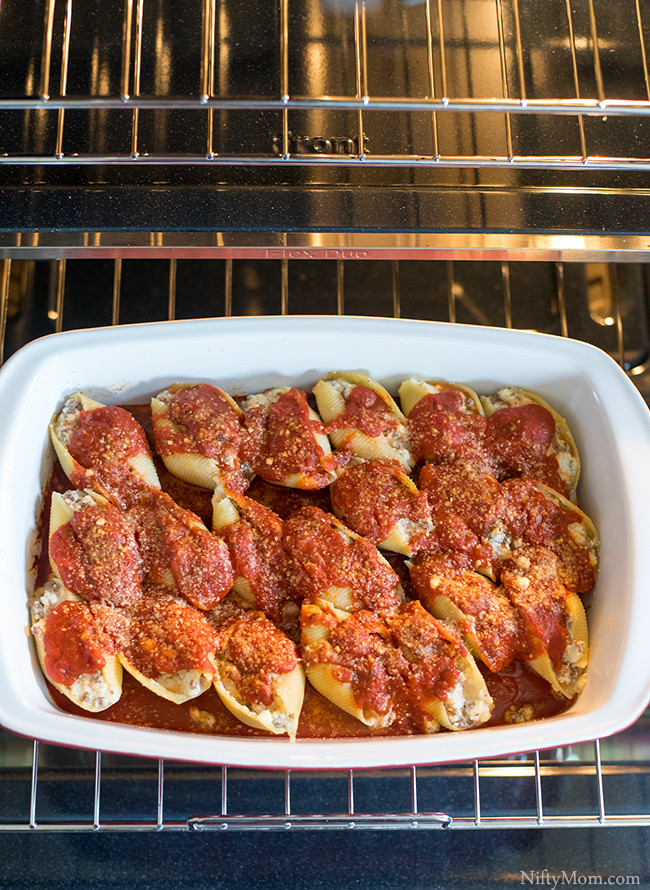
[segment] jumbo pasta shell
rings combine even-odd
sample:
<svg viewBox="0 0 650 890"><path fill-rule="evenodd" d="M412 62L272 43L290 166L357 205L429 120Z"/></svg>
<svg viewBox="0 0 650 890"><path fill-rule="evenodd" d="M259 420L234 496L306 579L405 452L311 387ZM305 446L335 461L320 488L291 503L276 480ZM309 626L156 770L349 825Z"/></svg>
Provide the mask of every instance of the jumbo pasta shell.
<svg viewBox="0 0 650 890"><path fill-rule="evenodd" d="M575 503L577 496L577 489L580 473L580 457L574 437L565 418L561 415L546 401L536 393L514 386L501 387L494 395L480 397L487 419L503 407L516 407L532 404L538 405L550 413L555 422L555 435L550 447L557 460L559 478L564 486L569 500Z"/></svg>
<svg viewBox="0 0 650 890"><path fill-rule="evenodd" d="M35 592L30 609L33 623L31 629L39 662L44 675L50 684L77 706L87 711L95 713L103 711L115 704L121 696L122 688L122 668L114 652L106 650L103 654L104 664L93 671L83 671L70 683L57 681L48 666L50 662L46 650L46 638L48 627L48 616L64 602L76 603L74 608L83 611L88 607L75 595L54 578L47 582L44 587ZM59 652L57 660L63 657L65 662L69 656L65 655L66 643L70 643L72 658L76 657L78 649L82 649L88 644L75 640L75 625L67 627L58 644Z"/></svg>
<svg viewBox="0 0 650 890"><path fill-rule="evenodd" d="M358 457L369 460L379 459L396 461L409 471L413 465L405 416L388 391L378 382L359 372L343 371L330 373L317 382L313 389L320 415L327 427L330 440L336 449L346 448ZM390 428L376 435L348 424L337 429L336 420L344 416L351 393L358 387L363 387L375 393L380 399L374 404L382 405L380 422L390 422Z"/></svg>
<svg viewBox="0 0 650 890"><path fill-rule="evenodd" d="M212 682L212 676L203 671L196 669L187 669L171 673L162 673L155 678L147 677L128 659L124 653L120 652L118 658L124 669L142 685L157 696L177 704L181 704L199 696L209 688Z"/></svg>
<svg viewBox="0 0 650 890"><path fill-rule="evenodd" d="M70 452L69 447L71 439L79 423L79 416L82 412L106 409L118 413L127 420L133 429L137 430L142 444L141 450L125 458L125 476L132 480L137 480L144 489L161 489L157 472L147 444L145 435L132 416L122 408L112 408L90 399L82 393L75 393L66 400L61 411L53 416L49 425L49 433L58 459L65 474L79 488L89 488L121 506L125 506L124 498L131 496L107 489L102 479L102 458L100 454L94 466L82 466ZM116 441L119 441L119 428L116 433Z"/></svg>
<svg viewBox="0 0 650 890"><path fill-rule="evenodd" d="M455 731L459 731L478 726L490 719L493 703L484 680L472 656L469 652L463 658L459 658L461 670L461 676L457 684L449 690L445 698L432 704L430 712L432 717L445 728Z"/></svg>
<svg viewBox="0 0 650 890"><path fill-rule="evenodd" d="M237 719L249 726L276 734L286 734L293 740L295 739L304 696L305 684L305 673L300 663L288 674L278 675L274 681L274 697L270 707L256 707L253 703L245 701L229 678L218 658L216 658L217 672L214 679L214 686L223 704Z"/></svg>
<svg viewBox="0 0 650 890"><path fill-rule="evenodd" d="M333 617L337 623L351 620L353 616L348 612L337 609L322 600L316 603L304 604L301 613L301 644L303 651L307 680L324 698L365 725L378 730L394 723L395 713L392 706L382 714L367 704L359 704L355 695L352 683L341 679L341 665L332 663L325 655L324 660L319 660L323 647L327 645L330 633L327 621Z"/></svg>
<svg viewBox="0 0 650 890"><path fill-rule="evenodd" d="M239 462L239 436L238 419L242 413L241 409L228 393L214 386L206 384L177 384L162 392L151 400L152 421L157 448L167 469L175 476L191 484L218 491L223 495L229 490L244 491L248 484ZM190 415L182 418L190 424L195 417L199 422L198 428L187 428L176 422L171 414L175 395L192 390L198 393L208 393L208 404L204 400L184 408ZM235 424L234 434L231 428Z"/></svg>
<svg viewBox="0 0 650 890"><path fill-rule="evenodd" d="M429 394L437 394L444 391L454 390L462 394L466 401L465 412L483 415L484 411L480 398L474 390L464 384L437 379L427 381L414 378L407 378L400 385L398 394L403 413L407 418L416 404L425 396Z"/></svg>
<svg viewBox="0 0 650 890"><path fill-rule="evenodd" d="M567 643L563 655L561 668L557 671L546 652L526 662L527 666L545 679L554 691L570 699L582 692L587 680L587 670L589 658L588 629L586 614L580 597L573 593L568 595L566 602L566 619Z"/></svg>
<svg viewBox="0 0 650 890"><path fill-rule="evenodd" d="M116 655L106 655L106 665L100 670L92 674L83 674L70 686L54 682L48 675L45 664L44 634L45 630L45 620L41 620L32 627L32 632L39 661L43 673L54 688L64 695L76 706L92 713L100 713L113 705L120 699L122 692L122 667Z"/></svg>

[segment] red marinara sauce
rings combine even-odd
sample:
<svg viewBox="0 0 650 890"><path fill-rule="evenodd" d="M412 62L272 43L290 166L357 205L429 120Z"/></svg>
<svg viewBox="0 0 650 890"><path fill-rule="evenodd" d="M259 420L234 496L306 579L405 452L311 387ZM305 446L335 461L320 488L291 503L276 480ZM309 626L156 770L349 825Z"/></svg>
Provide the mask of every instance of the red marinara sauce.
<svg viewBox="0 0 650 890"><path fill-rule="evenodd" d="M197 670L212 674L214 667L209 657L215 650L217 643L216 633L202 613L186 604L167 597L161 592L151 592L123 617L123 622L114 624L119 648L136 668L147 677L155 679L162 674L171 674L184 670Z"/></svg>
<svg viewBox="0 0 650 890"><path fill-rule="evenodd" d="M378 460L371 460L348 467L342 471L331 487L331 499L333 508L338 515L342 516L349 527L375 544L379 544L387 538L401 519L421 525L420 538L425 534L425 528L431 523L431 512L426 493L412 490L408 483L408 478L401 467L389 462ZM417 541L413 540L413 547L417 547Z"/></svg>
<svg viewBox="0 0 650 890"><path fill-rule="evenodd" d="M374 390L363 385L357 385L350 392L346 402L345 410L326 425L327 434L335 430L350 429L363 433L371 437L377 437L392 430L398 429L400 425L391 408L381 396Z"/></svg>
<svg viewBox="0 0 650 890"><path fill-rule="evenodd" d="M56 565L64 585L73 592L90 600L103 600L114 605L126 605L139 595L142 582L142 559L135 535L135 527L127 515L116 507L96 505L74 510L71 519L55 531L50 538L50 556Z"/></svg>
<svg viewBox="0 0 650 890"><path fill-rule="evenodd" d="M211 609L226 595L232 586L233 572L227 546L224 541L204 528L197 516L179 507L165 492L151 492L142 495L128 513L134 523L143 559L145 580L155 584L164 584L166 571L171 571L177 589L191 604L201 609Z"/></svg>
<svg viewBox="0 0 650 890"><path fill-rule="evenodd" d="M332 456L325 453L315 436L325 434L325 429L321 421L311 417L306 392L292 388L267 404L254 404L244 412L242 422L245 432L242 457L250 463L254 472L266 481L284 484L292 475L301 477L292 481L295 487L310 490L323 489L330 481L336 465Z"/></svg>
<svg viewBox="0 0 650 890"><path fill-rule="evenodd" d="M571 526L584 524L581 514L567 506L556 503L537 487L534 481L524 478L507 480L501 484L501 506L504 523L512 535L525 544L545 547L557 556L559 577L566 587L578 593L588 593L594 588L596 577L596 564L595 545L590 543L586 528L583 528L585 539L583 543L571 533Z"/></svg>
<svg viewBox="0 0 650 890"><path fill-rule="evenodd" d="M485 445L497 478L528 477L544 482L564 496L568 495L567 481L560 476L557 456L552 453L552 446L556 437L556 421L550 411L535 402L527 404L500 408L488 417L485 430Z"/></svg>
<svg viewBox="0 0 650 890"><path fill-rule="evenodd" d="M278 623L282 621L283 606L289 597L285 577L285 553L283 543L283 522L272 510L246 497L241 502L245 507L244 515L221 530L221 535L228 546L235 575L246 579L249 583L255 599L256 608Z"/></svg>
<svg viewBox="0 0 650 890"><path fill-rule="evenodd" d="M466 657L467 651L461 639L449 626L439 621L425 610L419 601L413 601L406 604L387 619L391 632L392 644L403 656L402 671L402 693L408 701L418 704L425 704L433 698L444 700L450 689L456 685L460 677L458 657Z"/></svg>
<svg viewBox="0 0 650 890"><path fill-rule="evenodd" d="M71 435L68 447L69 453L80 466L72 472L70 479L75 487L82 489L88 487L99 489L113 502L122 508L127 507L140 492L148 488L147 484L131 470L130 462L140 455L151 456L145 433L135 419L126 409L116 406L104 406L80 412L77 427ZM89 487L88 476L92 476L92 483Z"/></svg>
<svg viewBox="0 0 650 890"><path fill-rule="evenodd" d="M60 603L50 611L45 621L44 645L45 655L45 669L52 682L65 686L71 686L80 677L85 674L94 674L106 665L106 655L115 653L115 647L111 639L103 630L101 624L96 622L88 606L80 602L69 600Z"/></svg>
<svg viewBox="0 0 650 890"><path fill-rule="evenodd" d="M300 599L313 599L332 587L351 587L359 609L381 610L395 608L399 603L399 578L387 562L382 558L374 544L362 537L351 538L346 532L344 526L334 516L314 507L303 507L285 521L284 544L291 557L292 574L290 580L292 588Z"/></svg>
<svg viewBox="0 0 650 890"><path fill-rule="evenodd" d="M500 672L517 657L530 658L527 636L521 615L500 588L486 577L470 569L462 553L425 553L415 560L410 571L413 588L427 609L434 611L437 596L445 597L453 603L465 617L460 626L461 633L473 640L482 660L492 672Z"/></svg>
<svg viewBox="0 0 650 890"><path fill-rule="evenodd" d="M569 592L559 580L557 559L551 551L541 547L520 547L502 565L501 582L513 603L524 617L532 639L537 641L537 651L533 650L532 657L546 651L556 670L560 669L567 639L566 622L566 600Z"/></svg>
<svg viewBox="0 0 650 890"><path fill-rule="evenodd" d="M482 440L487 422L482 415L471 410L467 395L458 390L449 389L436 393L429 393L417 402L411 410L408 417L408 425L412 440L412 453L416 461L424 460L438 463L474 466L483 469L489 468L489 459Z"/></svg>
<svg viewBox="0 0 650 890"><path fill-rule="evenodd" d="M171 430L165 430L165 436L156 436L156 449L161 456L179 452L200 453L212 458L218 458L228 445L238 451L241 437L239 418L239 414L218 388L208 384L198 384L187 388L180 388L169 401L169 418L182 429L176 434Z"/></svg>
<svg viewBox="0 0 650 890"><path fill-rule="evenodd" d="M276 628L275 624L262 613L257 611L246 613L218 629L219 641L217 655L222 654L227 658L220 664L245 701L261 704L268 707L272 704L275 695L274 686L278 675L287 674L299 665L297 646Z"/></svg>

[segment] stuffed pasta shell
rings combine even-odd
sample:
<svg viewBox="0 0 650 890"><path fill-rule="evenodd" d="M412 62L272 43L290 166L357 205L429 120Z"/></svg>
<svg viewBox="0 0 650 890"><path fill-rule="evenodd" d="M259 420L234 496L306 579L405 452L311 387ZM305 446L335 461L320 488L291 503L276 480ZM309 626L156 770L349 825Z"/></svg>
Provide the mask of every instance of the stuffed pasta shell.
<svg viewBox="0 0 650 890"><path fill-rule="evenodd" d="M535 394L514 386L502 387L496 394L481 398L487 419L485 434L485 444L498 478L527 477L537 479L575 503L580 468L579 454L572 434L565 419L545 401Z"/></svg>
<svg viewBox="0 0 650 890"><path fill-rule="evenodd" d="M118 657L123 667L140 683L155 694L177 705L201 695L210 687L215 673L214 654L217 644L216 633L203 614L184 602L173 598L164 591L151 591L129 610L112 614L110 629L117 646Z"/></svg>
<svg viewBox="0 0 650 890"><path fill-rule="evenodd" d="M37 591L31 607L32 623L31 629L39 661L44 675L52 685L75 705L89 712L105 711L120 699L122 691L122 667L117 657L115 643L94 614L90 605L80 600L67 590L59 580L54 578Z"/></svg>
<svg viewBox="0 0 650 890"><path fill-rule="evenodd" d="M408 555L423 547L427 537L433 530L430 507L425 493L420 491L400 466L386 461L370 460L354 462L340 471L330 490L332 506L336 515L350 528L383 549Z"/></svg>
<svg viewBox="0 0 650 890"><path fill-rule="evenodd" d="M288 734L291 739L295 739L304 696L305 678L296 645L261 612L249 611L220 626L217 631L217 648L215 654L215 667L214 686L222 702L231 713L246 725L276 734Z"/></svg>
<svg viewBox="0 0 650 890"><path fill-rule="evenodd" d="M184 597L190 604L200 609L211 609L232 589L233 570L227 545L221 538L208 530L198 516L182 508L166 493L152 491L140 496L135 504L129 509L128 514L136 529L136 535L142 556L145 583L154 586L162 585Z"/></svg>
<svg viewBox="0 0 650 890"><path fill-rule="evenodd" d="M594 587L598 568L599 548L599 536L592 520L578 507L551 488L541 483L526 479L511 479L501 483L501 514L512 540L511 550L522 545L533 545L547 548L557 556L560 581L568 588L578 593L589 593Z"/></svg>
<svg viewBox="0 0 650 890"><path fill-rule="evenodd" d="M74 490L63 493L52 492L49 532L49 554L51 567L55 574L70 591L88 601L102 601L117 606L126 606L140 596L143 579L143 562L134 524L128 514L96 495Z"/></svg>
<svg viewBox="0 0 650 890"><path fill-rule="evenodd" d="M306 393L296 388L278 387L247 397L242 404L243 414L241 420L243 433L242 458L251 468L254 473L266 481L293 488L312 490L324 489L335 476L335 463L331 453L330 444L320 417L309 405Z"/></svg>
<svg viewBox="0 0 650 890"><path fill-rule="evenodd" d="M125 408L103 405L78 392L67 399L61 411L52 418L49 429L54 448L64 471L75 487L95 491L121 508L128 507L142 491L161 488L144 430Z"/></svg>
<svg viewBox="0 0 650 890"><path fill-rule="evenodd" d="M439 380L425 381L409 377L400 385L399 396L403 411L407 418L414 461L426 461L438 464L449 464L487 470L490 466L483 439L486 422L481 400L475 392L466 385Z"/></svg>
<svg viewBox="0 0 650 890"><path fill-rule="evenodd" d="M392 643L399 656L398 662L402 688L411 714L426 732L434 732L441 726L450 730L457 731L479 726L490 718L493 702L483 678L460 636L452 626L435 618L416 600L403 605L397 612L385 617L390 629Z"/></svg>
<svg viewBox="0 0 650 890"><path fill-rule="evenodd" d="M286 578L287 570L283 540L284 523L272 510L245 496L219 498L215 495L213 506L213 531L219 534L228 545L234 573L232 595L243 607L260 611L282 626L290 625L292 620L297 621L298 608L289 597Z"/></svg>
<svg viewBox="0 0 650 890"><path fill-rule="evenodd" d="M503 589L485 576L470 569L462 553L446 554L423 554L410 565L410 576L413 588L423 606L437 618L454 625L473 656L481 661L494 673L501 671L516 659L527 656L528 649L526 631L522 616Z"/></svg>
<svg viewBox="0 0 650 890"><path fill-rule="evenodd" d="M368 376L358 372L344 371L329 373L314 386L313 391L321 417L334 447L341 451L347 451L360 458L395 461L408 472L413 465L406 419L394 400L385 388Z"/></svg>
<svg viewBox="0 0 650 890"><path fill-rule="evenodd" d="M348 612L336 608L324 600L317 599L312 602L304 603L301 610L301 650L307 677L310 683L323 697L368 727L380 729L390 726L396 719L390 671L390 657L392 650L387 626L376 613L365 610Z"/></svg>
<svg viewBox="0 0 650 890"><path fill-rule="evenodd" d="M240 461L241 441L240 419L243 412L232 397L218 387L204 383L183 385L174 385L158 394L151 402L153 429L157 451L169 472L186 482L217 491L222 496L229 492L244 493L249 482Z"/></svg>
<svg viewBox="0 0 650 890"><path fill-rule="evenodd" d="M589 653L587 623L584 608L578 594L568 591L559 578L557 557L545 548L528 546L520 548L504 563L501 574L501 584L525 620L531 644L531 654L526 664L542 676L554 690L567 698L572 698L581 692L586 682Z"/></svg>
<svg viewBox="0 0 650 890"><path fill-rule="evenodd" d="M284 544L288 560L288 581L297 600L323 600L343 611L371 610L377 612L395 610L403 600L403 590L398 576L384 557L370 541L354 533L335 517L315 507L303 507L284 521Z"/></svg>
<svg viewBox="0 0 650 890"><path fill-rule="evenodd" d="M427 463L421 469L418 480L418 486L428 497L434 529L429 538L428 549L438 552L463 554L468 560L471 568L495 580L498 575L498 560L509 553L512 545L512 535L503 516L502 492L500 484L490 473L455 464L436 465Z"/></svg>

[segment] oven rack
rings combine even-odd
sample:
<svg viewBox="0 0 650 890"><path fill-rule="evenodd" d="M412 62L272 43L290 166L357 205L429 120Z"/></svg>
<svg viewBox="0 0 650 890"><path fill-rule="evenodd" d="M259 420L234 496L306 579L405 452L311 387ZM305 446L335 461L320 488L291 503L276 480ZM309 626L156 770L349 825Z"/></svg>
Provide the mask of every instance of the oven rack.
<svg viewBox="0 0 650 890"><path fill-rule="evenodd" d="M650 711L627 730L613 737L547 751L533 751L507 758L397 769L321 771L263 770L205 766L56 747L0 731L0 831L42 833L345 830L513 829L532 828L647 827L650 823ZM650 399L646 366L649 352L646 309L650 285L647 265L367 261L363 263L239 259L235 260L117 259L105 260L3 261L0 267L0 364L25 342L44 334L74 328L169 318L292 313L376 314L529 328L581 338L608 350L629 373L646 399Z"/></svg>
<svg viewBox="0 0 650 890"><path fill-rule="evenodd" d="M14 784L22 785L23 795L13 792L13 808L18 810L16 799L22 795L21 810L0 819L0 832L105 832L182 831L393 830L629 827L650 825L650 806L641 796L649 777L648 763L603 763L599 741L579 747L592 748L590 760L571 760L571 751L533 752L508 759L400 769L320 771L264 771L227 767L207 767L116 756L99 752L75 752L74 766L62 766L61 757L54 756L55 767L42 763L41 742L32 742L32 767L14 770ZM573 783L572 800L562 799L561 795ZM630 806L630 788L637 797L638 810ZM0 784L9 787L5 769ZM567 762L555 759L568 755Z"/></svg>
<svg viewBox="0 0 650 890"><path fill-rule="evenodd" d="M315 0L306 4L285 0L251 6L250 16L237 18L233 0L206 0L182 17L172 0L154 5L141 0L125 0L122 11L92 12L78 0L39 0L27 16L21 0L6 0L0 13L0 44L10 47L0 89L0 165L41 166L172 165L417 168L601 171L643 172L650 169L650 155L643 149L650 115L650 80L647 51L650 22L642 0L607 4L600 0L550 0L545 4L520 5L519 0L426 0L412 5L395 0ZM169 134L180 121L180 139ZM227 134L235 128L242 132L241 140Z"/></svg>

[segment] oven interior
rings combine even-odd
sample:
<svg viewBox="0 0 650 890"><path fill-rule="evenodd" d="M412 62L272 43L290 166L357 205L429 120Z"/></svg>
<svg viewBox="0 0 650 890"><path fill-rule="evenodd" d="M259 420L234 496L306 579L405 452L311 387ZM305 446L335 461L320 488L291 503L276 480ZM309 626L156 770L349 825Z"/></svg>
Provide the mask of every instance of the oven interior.
<svg viewBox="0 0 650 890"><path fill-rule="evenodd" d="M650 400L648 302L650 297L648 199L650 84L646 54L650 11L641 0L545 0L544 4L512 0L313 0L240 3L212 0L180 5L169 0L126 0L117 4L56 0L4 0L0 19L0 363L36 336L73 328L228 315L342 314L404 317L536 330L584 340L609 352ZM141 759L61 748L0 733L0 830L12 835L189 834L210 829L264 839L267 833L339 828L347 838L366 828L421 836L451 816L450 829L499 829L574 828L588 841L583 866L602 870L601 851L609 844L610 863L625 849L627 872L649 870L645 850L601 842L597 828L640 830L650 824L650 713L626 731L610 738L495 760L368 771L270 772ZM503 877L495 864L489 879L471 862L463 863L469 886L491 886ZM422 875L399 858L415 886ZM539 875L545 861L535 846Z"/></svg>

